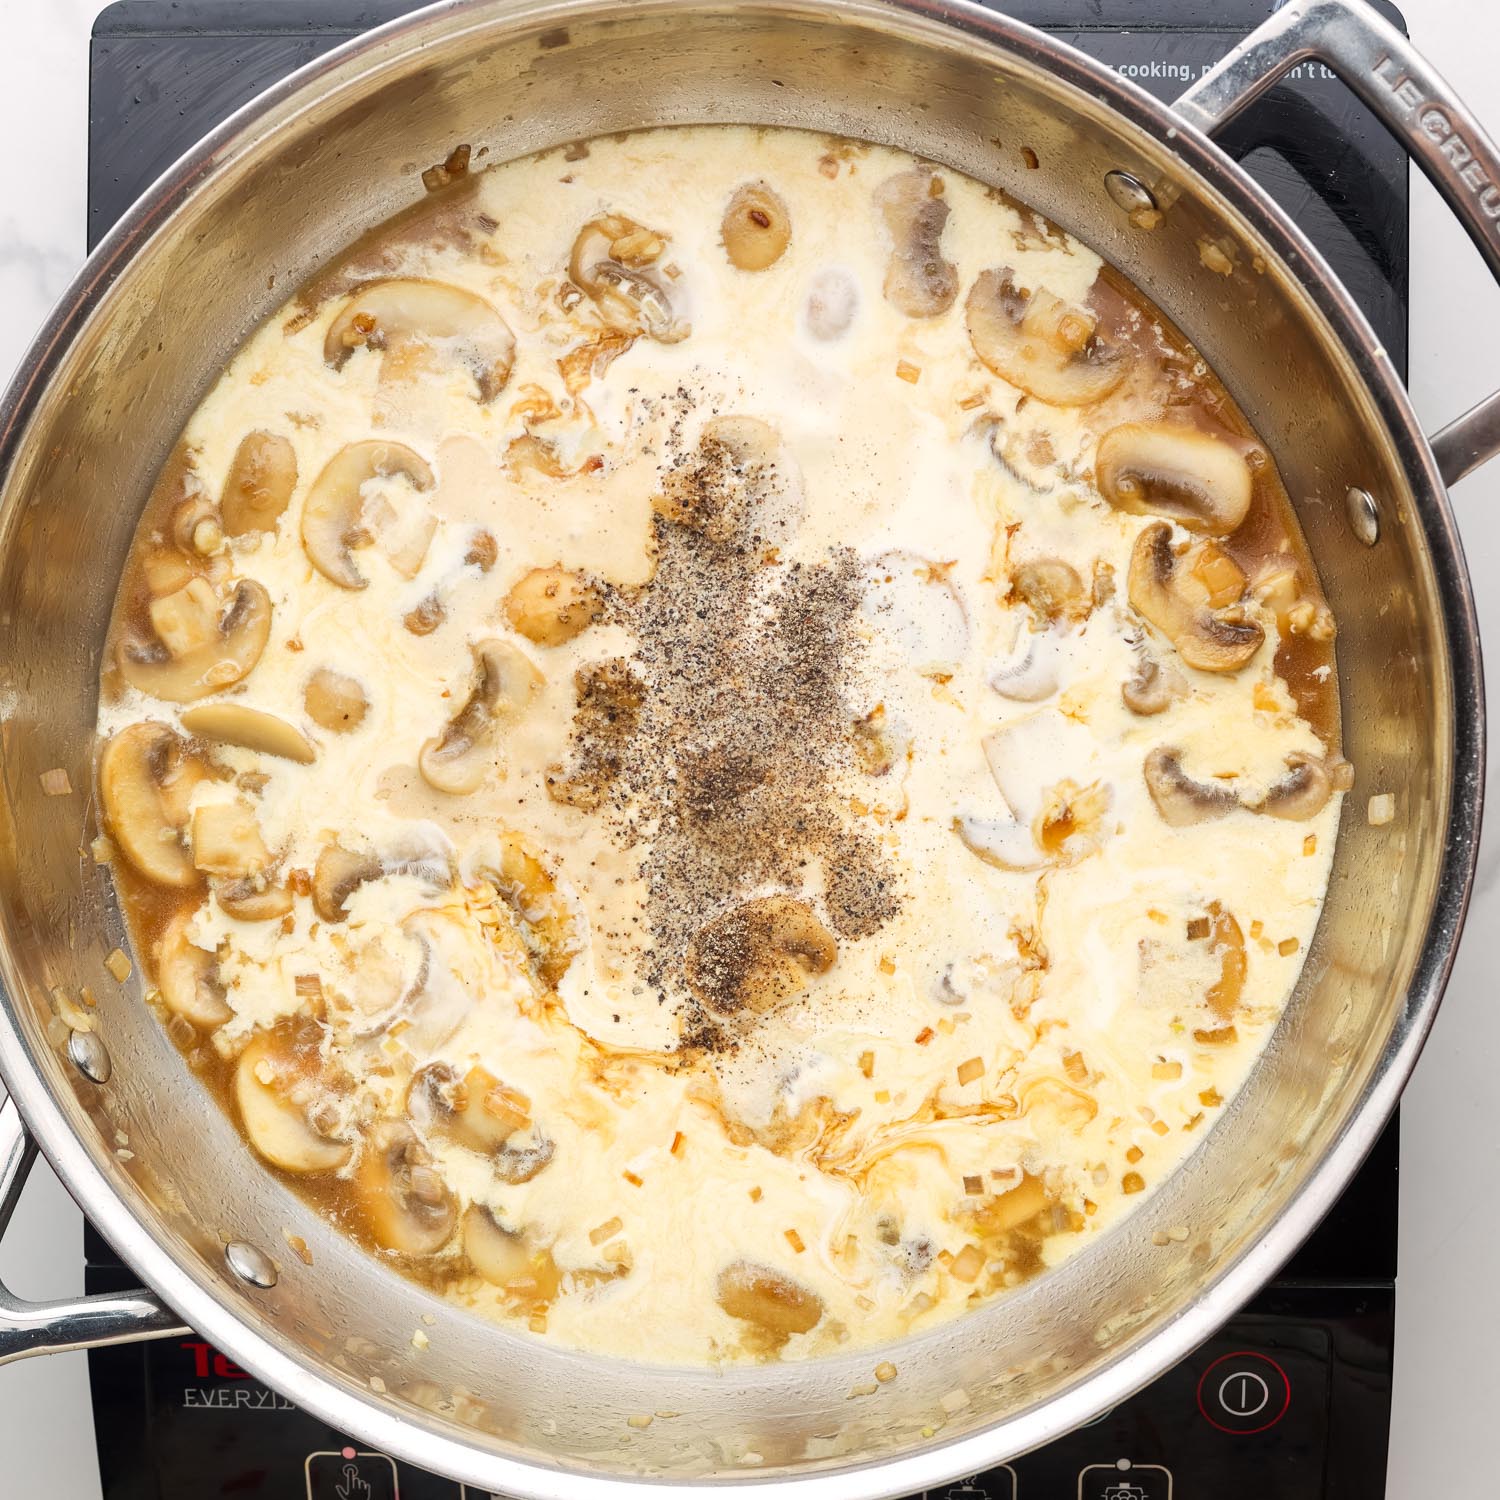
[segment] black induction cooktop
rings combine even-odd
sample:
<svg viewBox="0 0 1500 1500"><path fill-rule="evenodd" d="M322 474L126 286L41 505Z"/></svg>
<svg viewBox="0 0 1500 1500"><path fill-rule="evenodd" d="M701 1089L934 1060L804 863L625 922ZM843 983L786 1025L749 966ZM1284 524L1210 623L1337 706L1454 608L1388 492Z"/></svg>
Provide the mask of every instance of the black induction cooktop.
<svg viewBox="0 0 1500 1500"><path fill-rule="evenodd" d="M1396 1267L1397 1133L1394 1121L1338 1205L1271 1286L1182 1364L1102 1418L1037 1452L932 1492L931 1500L1374 1500L1385 1493ZM260 1385L204 1341L191 1337L89 1353L105 1500L451 1500L479 1493L399 1464L329 1428ZM220 119L285 74L358 33L416 8L404 0L122 0L96 20L90 56L88 227L91 246L159 172ZM1308 62L1271 90L1221 138L1312 238L1359 302L1402 374L1407 348L1408 205L1406 157L1364 107L1322 66ZM1273 0L1013 0L995 7L1089 51L1164 99L1175 97L1275 7ZM86 1229L88 1291L120 1290L133 1280L96 1232Z"/></svg>

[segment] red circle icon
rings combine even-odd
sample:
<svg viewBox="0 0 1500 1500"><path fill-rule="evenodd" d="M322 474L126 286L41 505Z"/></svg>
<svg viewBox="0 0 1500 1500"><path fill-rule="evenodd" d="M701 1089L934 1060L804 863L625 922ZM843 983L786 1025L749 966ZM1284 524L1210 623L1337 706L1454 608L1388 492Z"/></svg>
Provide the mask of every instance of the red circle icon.
<svg viewBox="0 0 1500 1500"><path fill-rule="evenodd" d="M1196 1395L1200 1413L1214 1428L1232 1435L1251 1435L1265 1431L1280 1421L1289 1409L1291 1396L1290 1383L1282 1367L1267 1355L1251 1351L1236 1351L1220 1356L1206 1368L1198 1382Z"/></svg>

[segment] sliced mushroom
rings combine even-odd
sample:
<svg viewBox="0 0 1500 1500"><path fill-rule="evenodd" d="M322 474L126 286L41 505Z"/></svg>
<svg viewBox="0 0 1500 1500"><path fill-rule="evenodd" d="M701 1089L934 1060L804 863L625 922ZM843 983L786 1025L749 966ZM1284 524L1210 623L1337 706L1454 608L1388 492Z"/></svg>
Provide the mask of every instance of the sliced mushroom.
<svg viewBox="0 0 1500 1500"><path fill-rule="evenodd" d="M190 556L209 557L222 547L225 533L218 509L208 495L200 489L196 489L175 508L172 518L172 536L179 549Z"/></svg>
<svg viewBox="0 0 1500 1500"><path fill-rule="evenodd" d="M569 466L555 441L528 431L512 439L506 447L505 466L512 476L524 482L529 475L538 475L548 479L567 479L598 471L603 465L602 455L588 454L579 456L575 466Z"/></svg>
<svg viewBox="0 0 1500 1500"><path fill-rule="evenodd" d="M1050 862L1035 842L1030 825L1014 818L981 817L969 814L954 817L952 828L966 848L979 859L994 868L1015 872L1033 871L1043 868Z"/></svg>
<svg viewBox="0 0 1500 1500"><path fill-rule="evenodd" d="M270 634L272 608L269 596L261 583L248 579L240 581L222 615L207 581L197 578L182 589L152 603L151 615L156 637L153 641L122 640L117 655L120 672L130 685L151 696L173 702L190 702L232 686L246 677L260 660Z"/></svg>
<svg viewBox="0 0 1500 1500"><path fill-rule="evenodd" d="M629 336L644 335L662 343L678 343L692 331L675 306L672 287L660 263L666 248L666 239L623 215L609 214L593 219L583 226L574 242L569 263L569 278L593 303L608 324Z"/></svg>
<svg viewBox="0 0 1500 1500"><path fill-rule="evenodd" d="M447 616L447 610L438 592L434 591L425 597L403 616L403 626L412 634L419 637L431 634L443 624Z"/></svg>
<svg viewBox="0 0 1500 1500"><path fill-rule="evenodd" d="M1087 309L1067 304L1042 288L1027 294L1016 286L1013 270L1002 268L981 272L966 300L967 328L975 354L992 372L1041 401L1058 406L1084 406L1103 399L1121 382L1129 365L1126 356L1097 336L1097 318Z"/></svg>
<svg viewBox="0 0 1500 1500"><path fill-rule="evenodd" d="M829 971L837 958L837 941L806 902L785 894L750 899L710 920L691 938L685 958L685 978L692 992L711 1010L722 1017L767 1013L807 988L810 977Z"/></svg>
<svg viewBox="0 0 1500 1500"><path fill-rule="evenodd" d="M968 617L964 604L944 565L910 551L894 550L877 555L864 569L863 614L911 667L921 673L951 667L961 660L969 645Z"/></svg>
<svg viewBox="0 0 1500 1500"><path fill-rule="evenodd" d="M184 740L165 724L148 721L129 726L111 738L101 754L99 776L101 804L114 841L138 873L156 884L179 888L194 885L199 878L183 836L189 813L188 803L193 789L208 773Z"/></svg>
<svg viewBox="0 0 1500 1500"><path fill-rule="evenodd" d="M1049 556L1020 563L1011 573L1010 598L1026 604L1038 621L1053 624L1069 619L1077 619L1087 614L1090 602L1089 593L1076 569L1061 559Z"/></svg>
<svg viewBox="0 0 1500 1500"><path fill-rule="evenodd" d="M373 854L352 852L335 843L321 848L315 864L312 887L313 904L318 916L328 922L341 922L347 917L346 903L355 890L367 882L381 877L385 872L383 862Z"/></svg>
<svg viewBox="0 0 1500 1500"><path fill-rule="evenodd" d="M1302 821L1312 818L1324 809L1334 790L1343 764L1331 767L1324 759L1302 752L1293 752L1286 757L1287 772L1268 789L1264 797L1252 806L1254 811L1287 820Z"/></svg>
<svg viewBox="0 0 1500 1500"><path fill-rule="evenodd" d="M552 1162L555 1152L554 1145L548 1138L538 1135L531 1146L521 1147L508 1144L495 1154L491 1168L498 1179L510 1185L520 1185L533 1179Z"/></svg>
<svg viewBox="0 0 1500 1500"><path fill-rule="evenodd" d="M439 1062L426 1065L413 1076L407 1095L407 1109L413 1121L426 1132L447 1136L466 1148L487 1155L501 1149L516 1131L530 1126L530 1101L479 1065L472 1067L461 1077L450 1064Z"/></svg>
<svg viewBox="0 0 1500 1500"><path fill-rule="evenodd" d="M504 601L505 616L513 629L529 641L539 645L556 646L573 639L598 618L603 602L598 589L585 578L560 566L532 568L511 588Z"/></svg>
<svg viewBox="0 0 1500 1500"><path fill-rule="evenodd" d="M526 1234L513 1232L502 1227L486 1207L476 1203L466 1211L462 1223L462 1242L465 1255L473 1269L485 1280L503 1289L511 1296L527 1304L545 1304L557 1296L561 1278L550 1249L536 1247Z"/></svg>
<svg viewBox="0 0 1500 1500"><path fill-rule="evenodd" d="M761 1333L782 1344L792 1335L809 1332L822 1319L824 1308L821 1299L813 1292L774 1269L747 1261L737 1261L721 1272L717 1280L716 1301L729 1316L751 1324Z"/></svg>
<svg viewBox="0 0 1500 1500"><path fill-rule="evenodd" d="M1188 776L1181 766L1181 752L1174 747L1158 746L1147 755L1143 767L1144 778L1153 803L1164 821L1174 827L1188 826L1223 817L1238 805L1238 799L1232 790L1222 785L1201 783Z"/></svg>
<svg viewBox="0 0 1500 1500"><path fill-rule="evenodd" d="M1110 429L1099 442L1095 464L1098 488L1113 508L1133 514L1165 516L1193 532L1226 537L1242 524L1251 504L1254 478L1242 452L1225 440L1184 424L1131 422Z"/></svg>
<svg viewBox="0 0 1500 1500"><path fill-rule="evenodd" d="M722 241L730 262L740 270L755 272L765 270L783 256L791 237L790 217L784 200L762 180L740 186L732 196L723 216L721 227Z"/></svg>
<svg viewBox="0 0 1500 1500"><path fill-rule="evenodd" d="M542 983L551 989L557 986L583 944L570 906L545 865L521 835L506 830L498 835L498 850L482 864L477 874L491 882L517 919L523 939Z"/></svg>
<svg viewBox="0 0 1500 1500"><path fill-rule="evenodd" d="M917 167L888 178L876 191L875 198L892 245L883 287L885 299L910 318L929 318L949 310L957 296L958 282L956 266L942 256L941 241L950 210L943 194L943 179L927 168Z"/></svg>
<svg viewBox="0 0 1500 1500"><path fill-rule="evenodd" d="M230 801L205 803L195 808L191 818L191 841L195 867L203 873L237 879L262 871L272 862L254 812L246 802L237 798Z"/></svg>
<svg viewBox="0 0 1500 1500"><path fill-rule="evenodd" d="M177 913L166 926L156 946L156 982L163 1002L170 1011L204 1030L212 1030L231 1019L233 1012L227 1001L225 988L220 979L216 954L192 943L187 933L197 914L195 909Z"/></svg>
<svg viewBox="0 0 1500 1500"><path fill-rule="evenodd" d="M189 584L196 575L193 564L174 548L160 546L147 551L142 559L141 570L148 594L153 599L159 599L176 592Z"/></svg>
<svg viewBox="0 0 1500 1500"><path fill-rule="evenodd" d="M423 743L417 763L424 779L437 791L458 795L468 793L480 785L492 764L485 751L499 723L523 710L539 690L542 680L536 668L517 648L502 640L485 640L473 646L476 669L474 685L467 701L439 736Z"/></svg>
<svg viewBox="0 0 1500 1500"><path fill-rule="evenodd" d="M1132 552L1128 582L1129 601L1138 613L1172 642L1184 662L1202 671L1224 673L1240 670L1256 655L1265 640L1261 624L1245 616L1241 605L1215 610L1207 603L1207 589L1183 566L1171 544L1171 529L1164 521L1147 526L1138 536Z"/></svg>
<svg viewBox="0 0 1500 1500"><path fill-rule="evenodd" d="M818 272L809 283L803 315L807 332L818 342L831 342L842 337L851 326L859 306L858 284L849 272L839 267L826 267Z"/></svg>
<svg viewBox="0 0 1500 1500"><path fill-rule="evenodd" d="M322 1119L326 1085L318 1049L319 1027L308 1021L291 1021L255 1036L239 1057L234 1073L234 1093L245 1134L256 1151L275 1166L296 1173L328 1172L342 1167L352 1155L350 1144L327 1133L313 1118Z"/></svg>
<svg viewBox="0 0 1500 1500"><path fill-rule="evenodd" d="M272 884L264 871L237 879L217 882L214 889L215 900L227 915L239 921L255 922L279 919L291 911L294 905L293 893L284 885Z"/></svg>
<svg viewBox="0 0 1500 1500"><path fill-rule="evenodd" d="M1006 699L1019 702L1041 702L1055 694L1060 684L1058 665L1058 642L1050 631L1022 631L1017 641L1016 649L1008 660L992 668L987 679L992 689Z"/></svg>
<svg viewBox="0 0 1500 1500"><path fill-rule="evenodd" d="M314 748L301 731L277 716L236 702L219 702L198 705L181 713L181 725L192 734L221 743L234 745L305 764L313 763L316 754Z"/></svg>
<svg viewBox="0 0 1500 1500"><path fill-rule="evenodd" d="M294 448L286 437L263 430L255 430L246 435L237 449L226 477L220 499L220 511L224 534L233 537L274 530L289 504L298 479L298 467Z"/></svg>
<svg viewBox="0 0 1500 1500"><path fill-rule="evenodd" d="M1142 716L1152 716L1164 712L1172 702L1186 696L1189 691L1188 684L1179 673L1148 656L1142 655L1138 660L1135 674L1122 685L1121 694L1124 704L1132 712Z"/></svg>
<svg viewBox="0 0 1500 1500"><path fill-rule="evenodd" d="M324 360L335 369L341 369L356 348L365 347L407 358L414 348L440 351L469 370L475 380L480 402L490 402L505 388L514 362L515 340L510 328L492 305L474 293L443 282L414 278L399 278L368 283L360 287L327 329L324 348Z"/></svg>
<svg viewBox="0 0 1500 1500"><path fill-rule="evenodd" d="M418 491L430 491L435 481L430 467L415 451L403 444L378 440L366 440L346 445L327 463L311 487L304 504L301 523L301 539L310 563L337 586L352 590L366 588L368 581L353 562L352 550L373 540L365 521L363 487L374 479L402 476Z"/></svg>
<svg viewBox="0 0 1500 1500"><path fill-rule="evenodd" d="M335 733L347 733L359 727L368 709L368 700L361 684L355 679L326 668L319 668L312 673L304 690L304 704L309 716L321 727Z"/></svg>
<svg viewBox="0 0 1500 1500"><path fill-rule="evenodd" d="M372 507L367 507L365 517L381 551L392 569L400 576L408 580L414 579L421 570L438 526L438 517L426 511L401 513L382 499Z"/></svg>
<svg viewBox="0 0 1500 1500"><path fill-rule="evenodd" d="M371 1233L381 1247L403 1254L429 1255L444 1247L457 1224L457 1209L453 1196L434 1167L430 1156L406 1121L386 1120L377 1122L366 1134L353 1181L355 1193Z"/></svg>

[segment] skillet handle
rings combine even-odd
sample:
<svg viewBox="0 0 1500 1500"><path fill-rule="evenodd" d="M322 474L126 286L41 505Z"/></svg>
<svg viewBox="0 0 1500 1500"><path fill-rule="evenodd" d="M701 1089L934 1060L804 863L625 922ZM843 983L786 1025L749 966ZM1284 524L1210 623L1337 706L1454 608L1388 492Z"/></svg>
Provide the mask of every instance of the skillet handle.
<svg viewBox="0 0 1500 1500"><path fill-rule="evenodd" d="M130 1342L187 1332L177 1315L146 1291L102 1295L41 1303L24 1302L0 1283L0 1365L29 1356ZM7 1227L38 1149L26 1130L13 1099L0 1103L0 1238Z"/></svg>
<svg viewBox="0 0 1500 1500"><path fill-rule="evenodd" d="M1500 282L1500 151L1449 87L1399 31L1362 0L1290 0L1174 102L1174 108L1190 124L1210 136L1296 64L1313 58L1328 65L1397 136L1458 216L1495 278ZM1438 432L1430 441L1444 482L1449 486L1500 452L1500 395L1500 390Z"/></svg>

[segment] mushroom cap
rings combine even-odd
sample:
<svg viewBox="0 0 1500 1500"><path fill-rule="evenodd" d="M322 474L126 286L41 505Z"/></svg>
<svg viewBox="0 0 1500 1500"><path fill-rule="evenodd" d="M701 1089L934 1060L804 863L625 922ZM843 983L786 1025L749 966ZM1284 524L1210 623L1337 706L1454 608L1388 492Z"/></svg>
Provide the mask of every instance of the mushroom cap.
<svg viewBox="0 0 1500 1500"><path fill-rule="evenodd" d="M217 882L213 895L223 911L235 920L254 922L278 919L290 912L294 905L293 894L287 886L267 883L263 876L248 876L233 880Z"/></svg>
<svg viewBox="0 0 1500 1500"><path fill-rule="evenodd" d="M1292 752L1286 756L1286 773L1268 789L1264 797L1254 805L1254 811L1286 820L1303 821L1316 816L1327 804L1335 788L1335 776L1324 759L1304 752Z"/></svg>
<svg viewBox="0 0 1500 1500"><path fill-rule="evenodd" d="M310 1120L307 1106L293 1095L314 1095L320 1080L321 1066L317 1050L315 1025L282 1025L254 1036L237 1061L234 1074L234 1094L244 1132L255 1150L273 1165L294 1173L330 1172L343 1166L353 1153L350 1144L322 1134Z"/></svg>
<svg viewBox="0 0 1500 1500"><path fill-rule="evenodd" d="M722 1017L767 1013L806 988L811 976L827 972L837 959L837 941L806 901L779 893L746 901L711 919L696 931L688 946L684 968L687 985L706 1007Z"/></svg>
<svg viewBox="0 0 1500 1500"><path fill-rule="evenodd" d="M961 596L942 565L911 550L891 549L872 558L863 569L864 590L861 609L864 616L907 663L919 673L935 668L950 668L962 659L968 648L970 634L968 614Z"/></svg>
<svg viewBox="0 0 1500 1500"><path fill-rule="evenodd" d="M960 814L953 819L953 829L966 848L983 862L994 868L1015 872L1032 871L1044 868L1051 862L1036 843L1029 825L1014 818L982 817L970 814Z"/></svg>
<svg viewBox="0 0 1500 1500"><path fill-rule="evenodd" d="M1086 615L1090 604L1089 593L1076 569L1058 557L1041 557L1027 560L1016 565L1012 571L1010 581L1010 598L1028 606L1037 621L1052 624Z"/></svg>
<svg viewBox="0 0 1500 1500"><path fill-rule="evenodd" d="M242 440L231 462L221 493L219 510L224 534L233 537L274 529L289 504L297 482L298 468L294 447L285 436L258 429L247 434Z"/></svg>
<svg viewBox="0 0 1500 1500"><path fill-rule="evenodd" d="M809 1332L822 1319L824 1308L821 1299L814 1292L774 1269L742 1259L726 1267L717 1278L716 1301L729 1316L752 1324L764 1333L783 1341L792 1335Z"/></svg>
<svg viewBox="0 0 1500 1500"><path fill-rule="evenodd" d="M1164 822L1174 827L1184 827L1223 817L1239 805L1237 796L1229 787L1215 783L1201 783L1188 776L1181 766L1181 751L1172 746L1158 746L1149 752L1143 764L1143 775L1153 803Z"/></svg>
<svg viewBox="0 0 1500 1500"><path fill-rule="evenodd" d="M530 1147L519 1147L509 1144L500 1149L493 1158L493 1171L498 1179L510 1185L518 1185L530 1181L550 1164L556 1152L552 1141L538 1134Z"/></svg>
<svg viewBox="0 0 1500 1500"><path fill-rule="evenodd" d="M1180 674L1148 656L1142 655L1138 660L1135 674L1123 683L1121 689L1122 701L1130 711L1141 716L1153 716L1165 711L1172 702L1186 695L1189 691L1187 683Z"/></svg>
<svg viewBox="0 0 1500 1500"><path fill-rule="evenodd" d="M737 269L749 272L763 271L780 259L790 241L792 229L786 202L762 180L742 184L731 196L721 222L721 238L728 258Z"/></svg>
<svg viewBox="0 0 1500 1500"><path fill-rule="evenodd" d="M1225 537L1242 525L1253 498L1253 474L1242 452L1228 441L1182 423L1134 422L1112 427L1099 441L1095 464L1098 487L1110 506L1130 514L1163 516L1196 533Z"/></svg>
<svg viewBox="0 0 1500 1500"><path fill-rule="evenodd" d="M657 267L666 245L665 239L622 214L604 214L584 223L575 239L569 262L569 279L584 292L610 326L629 336L646 336L662 343L678 343L692 331L675 306L674 286Z"/></svg>
<svg viewBox="0 0 1500 1500"><path fill-rule="evenodd" d="M957 267L942 256L941 241L950 210L943 193L942 179L928 167L915 167L889 178L876 189L875 199L892 245L883 287L884 298L909 318L931 318L948 310L955 303L958 287Z"/></svg>
<svg viewBox="0 0 1500 1500"><path fill-rule="evenodd" d="M506 595L503 606L507 621L515 632L534 644L549 646L561 645L573 639L597 619L603 607L603 601L598 588L582 576L558 565L532 568L515 583Z"/></svg>
<svg viewBox="0 0 1500 1500"><path fill-rule="evenodd" d="M326 922L341 922L347 917L346 904L349 897L360 885L380 877L385 872L383 862L375 854L352 852L335 843L326 845L320 851L315 863L312 888L312 900L318 916Z"/></svg>
<svg viewBox="0 0 1500 1500"><path fill-rule="evenodd" d="M965 303L968 332L975 354L992 372L1046 404L1069 407L1089 405L1109 395L1123 379L1130 363L1124 353L1105 344L1094 332L1096 320L1086 309L1071 307L1043 290L1027 294L1016 286L1013 270L997 267L980 273Z"/></svg>
<svg viewBox="0 0 1500 1500"><path fill-rule="evenodd" d="M320 727L335 733L348 733L358 728L368 710L369 704L363 685L355 678L323 666L311 673L304 690L304 704L310 718Z"/></svg>
<svg viewBox="0 0 1500 1500"><path fill-rule="evenodd" d="M419 454L405 444L373 439L351 443L340 449L328 462L313 483L304 503L301 522L302 544L309 560L321 574L340 587L353 590L366 588L368 581L353 562L352 549L370 540L365 524L363 486L373 479L404 476L418 492L430 490L435 482L431 468Z"/></svg>
<svg viewBox="0 0 1500 1500"><path fill-rule="evenodd" d="M486 1155L500 1150L517 1130L529 1123L529 1101L477 1064L462 1076L447 1062L428 1063L414 1074L407 1095L407 1110L413 1121L426 1132L447 1136L471 1150Z"/></svg>
<svg viewBox="0 0 1500 1500"><path fill-rule="evenodd" d="M1217 673L1240 671L1256 654L1264 643L1264 630L1255 620L1237 617L1231 610L1212 610L1201 588L1196 597L1172 547L1170 525L1159 521L1145 528L1137 538L1132 551L1128 581L1128 599L1138 613L1172 642L1184 662L1199 670Z"/></svg>
<svg viewBox="0 0 1500 1500"><path fill-rule="evenodd" d="M500 830L493 843L475 863L475 876L490 881L514 916L539 978L548 989L555 989L582 946L582 938L570 904L533 846L522 835L510 830Z"/></svg>
<svg viewBox="0 0 1500 1500"><path fill-rule="evenodd" d="M364 346L383 352L422 344L447 354L473 374L480 402L491 402L505 387L513 366L516 342L509 326L492 305L479 295L451 284L423 278L394 278L369 282L359 287L329 326L324 343L324 361L333 368L341 370L355 349Z"/></svg>
<svg viewBox="0 0 1500 1500"><path fill-rule="evenodd" d="M462 1223L462 1242L465 1255L473 1269L486 1281L529 1303L545 1303L556 1296L560 1285L560 1275L550 1250L536 1247L525 1233L513 1232L502 1227L488 1208L476 1203L465 1212Z"/></svg>
<svg viewBox="0 0 1500 1500"><path fill-rule="evenodd" d="M315 749L299 729L277 716L239 702L222 701L197 705L184 711L179 718L182 726L195 736L257 751L309 765L316 759Z"/></svg>
<svg viewBox="0 0 1500 1500"><path fill-rule="evenodd" d="M130 864L145 878L159 885L182 888L197 884L199 876L183 837L192 787L208 773L201 763L189 753L188 744L167 725L145 720L120 731L108 741L100 757L99 782L101 803L110 833Z"/></svg>
<svg viewBox="0 0 1500 1500"><path fill-rule="evenodd" d="M433 1166L430 1156L406 1121L388 1119L376 1122L365 1135L353 1181L355 1195L372 1236L381 1247L403 1254L429 1255L444 1247L457 1224L457 1208L452 1194Z"/></svg>
<svg viewBox="0 0 1500 1500"><path fill-rule="evenodd" d="M474 791L493 767L491 758L485 753L500 721L522 711L537 693L542 681L539 671L519 649L507 641L490 639L474 644L475 678L469 698L440 735L423 743L417 765L424 780L437 791L458 795Z"/></svg>
<svg viewBox="0 0 1500 1500"><path fill-rule="evenodd" d="M988 684L1000 696L1015 702L1042 702L1056 693L1060 685L1057 639L1051 632L1024 630L1017 639L1017 647L1009 659L992 667L987 677Z"/></svg>
<svg viewBox="0 0 1500 1500"><path fill-rule="evenodd" d="M178 911L168 923L157 942L155 978L163 1002L170 1011L204 1030L211 1030L231 1019L233 1012L227 1001L225 987L219 980L217 955L192 944L187 932L197 914L196 908Z"/></svg>
<svg viewBox="0 0 1500 1500"><path fill-rule="evenodd" d="M117 653L118 669L129 684L148 695L172 702L188 702L222 691L245 678L262 657L270 632L272 605L266 589L252 578L239 581L226 609L216 618L203 621L206 640L176 655L159 639L153 641L121 640ZM179 592L187 595L193 585Z"/></svg>
<svg viewBox="0 0 1500 1500"><path fill-rule="evenodd" d="M859 286L852 274L840 266L826 266L810 278L802 313L802 321L809 335L816 341L826 343L839 339L848 331L859 309Z"/></svg>

